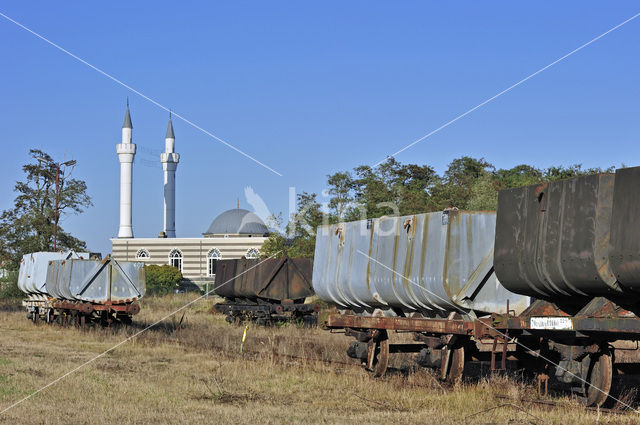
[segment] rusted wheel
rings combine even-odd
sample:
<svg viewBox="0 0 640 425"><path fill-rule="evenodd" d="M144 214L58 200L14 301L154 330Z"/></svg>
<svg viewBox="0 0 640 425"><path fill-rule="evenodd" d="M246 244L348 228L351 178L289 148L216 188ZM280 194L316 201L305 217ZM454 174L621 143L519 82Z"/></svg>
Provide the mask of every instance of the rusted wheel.
<svg viewBox="0 0 640 425"><path fill-rule="evenodd" d="M612 359L610 353L600 353L595 355L592 355L590 369L587 381L590 385L587 386L586 393L586 404L589 406L593 406L600 407L607 399L611 388L613 371L612 364Z"/></svg>
<svg viewBox="0 0 640 425"><path fill-rule="evenodd" d="M373 371L374 377L380 377L384 375L388 366L389 360L389 342L387 330L376 330L373 336L368 343L368 349L367 366L368 370Z"/></svg>

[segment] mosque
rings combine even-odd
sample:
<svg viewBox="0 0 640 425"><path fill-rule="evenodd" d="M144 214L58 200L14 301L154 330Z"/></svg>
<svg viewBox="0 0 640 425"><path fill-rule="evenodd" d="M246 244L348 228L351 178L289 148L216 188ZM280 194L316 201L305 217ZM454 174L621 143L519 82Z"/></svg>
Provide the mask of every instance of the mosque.
<svg viewBox="0 0 640 425"><path fill-rule="evenodd" d="M176 237L175 218L175 175L180 157L175 151L175 135L170 115L165 140L165 150L160 157L164 175L164 213L163 230L157 238L135 238L133 234L132 219L132 175L136 146L132 141L132 124L128 102L122 129L122 141L116 147L120 165L120 220L117 238L112 238L112 256L117 260L133 260L157 265L170 264L180 269L185 279L201 287L207 283L213 283L215 279L217 261L221 259L248 258L257 258L261 247L268 236L269 230L262 220L255 214L247 210L238 208L226 211L215 217L201 237L183 238Z"/></svg>

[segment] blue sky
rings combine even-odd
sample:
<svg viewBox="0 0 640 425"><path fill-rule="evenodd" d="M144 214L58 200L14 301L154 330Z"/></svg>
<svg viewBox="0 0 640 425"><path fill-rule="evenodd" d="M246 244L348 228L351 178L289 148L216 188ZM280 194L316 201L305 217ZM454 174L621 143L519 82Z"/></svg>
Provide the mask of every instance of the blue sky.
<svg viewBox="0 0 640 425"><path fill-rule="evenodd" d="M107 2L100 6L85 2L32 2L2 1L0 11L279 171L281 178L179 120L175 120L176 148L181 157L177 175L177 235L184 237L199 236L217 214L240 203L245 208L244 187L251 186L274 212L288 212L288 187L321 193L328 173L376 162L640 11L634 2L453 2L317 2ZM134 170L133 224L136 237L155 237L162 228L162 172L159 164L168 113L0 17L0 121L4 142L0 210L12 207L14 181L20 179L29 148L40 148L60 159L76 158L75 176L86 180L95 205L80 216L66 218L62 225L87 242L90 249L108 253L118 227L119 167L114 145L119 142L126 97L130 97L134 134L139 151ZM500 168L525 163L541 167L579 163L587 166L640 165L640 85L638 81L640 22L638 18L398 156L399 161L430 164L441 172L452 159L464 155L483 157Z"/></svg>

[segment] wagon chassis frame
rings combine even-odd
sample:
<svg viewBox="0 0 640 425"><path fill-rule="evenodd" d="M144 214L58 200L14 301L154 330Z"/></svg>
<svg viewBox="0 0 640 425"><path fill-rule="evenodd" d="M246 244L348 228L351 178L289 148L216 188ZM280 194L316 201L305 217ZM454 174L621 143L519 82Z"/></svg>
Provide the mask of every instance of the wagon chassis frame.
<svg viewBox="0 0 640 425"><path fill-rule="evenodd" d="M123 319L128 323L134 315L138 314L140 310L140 306L137 302L125 303L112 303L110 300L103 304L84 302L77 302L63 301L52 299L45 300L27 300L23 301L23 305L27 307L31 320L37 323L43 315L47 323L53 322L55 317L63 317L68 316L77 326L84 326L86 322L91 320L93 314L96 313L104 319L104 323L108 326L114 321L111 316L113 312L118 319Z"/></svg>
<svg viewBox="0 0 640 425"><path fill-rule="evenodd" d="M520 315L506 314L494 314L480 318L455 318L451 319L416 317L385 317L363 316L352 314L339 314L329 315L323 325L329 329L384 329L390 331L404 331L438 335L455 335L472 337L478 339L503 337L506 332L512 337L522 336L543 337L560 342L578 338L591 339L595 341L640 340L640 318L630 311L602 298L596 298L574 315L567 314L551 303L540 300L536 301Z"/></svg>
<svg viewBox="0 0 640 425"><path fill-rule="evenodd" d="M248 300L236 301L227 300L225 303L219 303L214 306L217 311L227 315L226 321L231 322L240 322L246 319L266 325L279 321L287 321L296 318L311 320L316 321L318 312L320 308L315 304L295 303L289 300L281 303L276 301L272 302L252 302Z"/></svg>
<svg viewBox="0 0 640 425"><path fill-rule="evenodd" d="M505 315L494 315L489 318L483 318L467 320L459 319L452 320L428 318L376 317L364 317L348 314L346 315L329 315L325 321L324 326L329 329L354 329L358 330L373 329L384 329L390 331L403 331L433 334L447 334L474 337L480 339L489 337L493 338L508 331L512 337L520 336L539 336L559 341L568 339L583 338L595 339L604 341L627 340L640 340L640 318L613 318L552 316L544 318L553 319L566 318L571 327L566 329L547 329L535 327L531 327L531 317L509 317Z"/></svg>
<svg viewBox="0 0 640 425"><path fill-rule="evenodd" d="M375 371L375 376L380 376L385 372L380 367L372 369L376 361L370 357L381 351L382 358L376 363L387 364L389 353L400 352L417 352L422 347L430 349L441 349L440 376L442 380L455 381L462 377L465 343L473 340L484 345L483 349L478 345L478 352L491 353L491 371L505 370L507 355L515 355L517 360L533 359L540 368L539 373L543 380L548 379L546 360L553 350L559 358L555 377L569 385L572 391L582 393L585 403L589 405L600 405L605 402L610 388L614 362L618 366L640 363L640 317L604 298L595 298L575 314L569 314L549 302L538 300L520 315L510 314L494 314L480 318L452 314L449 318L359 316L351 313L329 315L324 321L323 326L330 330L344 329L346 334L369 344L367 368ZM405 348L403 344L389 344L387 335L390 331L415 333L414 340L423 342ZM387 346L379 351L376 339L380 339L379 335L383 335ZM607 394L593 390L591 386L604 387ZM631 341L635 346L628 346Z"/></svg>

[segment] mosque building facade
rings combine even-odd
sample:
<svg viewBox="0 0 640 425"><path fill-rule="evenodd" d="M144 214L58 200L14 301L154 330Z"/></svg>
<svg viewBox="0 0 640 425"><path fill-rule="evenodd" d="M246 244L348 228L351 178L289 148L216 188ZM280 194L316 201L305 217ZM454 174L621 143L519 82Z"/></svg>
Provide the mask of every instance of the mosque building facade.
<svg viewBox="0 0 640 425"><path fill-rule="evenodd" d="M136 238L133 233L132 206L133 166L136 149L132 136L133 127L128 103L122 130L122 141L116 148L120 164L120 221L117 238L112 238L112 255L116 260L141 261L147 264L163 265L168 264L180 269L186 281L201 286L215 282L217 261L221 259L248 258L257 258L262 245L268 237L269 230L262 220L255 214L247 210L238 208L225 211L216 217L201 237L176 238L175 213L175 176L180 157L175 151L175 135L170 115L165 141L165 149L160 158L164 176L164 210L163 230L157 238Z"/></svg>

